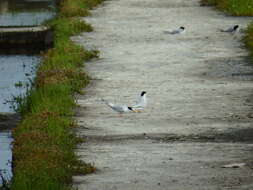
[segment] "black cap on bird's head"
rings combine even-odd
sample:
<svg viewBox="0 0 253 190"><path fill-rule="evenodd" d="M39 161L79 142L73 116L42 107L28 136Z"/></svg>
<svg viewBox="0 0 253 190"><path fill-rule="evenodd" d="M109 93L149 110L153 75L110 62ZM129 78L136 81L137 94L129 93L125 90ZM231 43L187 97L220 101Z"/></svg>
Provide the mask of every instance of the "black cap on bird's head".
<svg viewBox="0 0 253 190"><path fill-rule="evenodd" d="M239 25L235 25L234 27L235 31L238 27L239 29Z"/></svg>
<svg viewBox="0 0 253 190"><path fill-rule="evenodd" d="M186 28L182 26L179 28L183 30Z"/></svg>
<svg viewBox="0 0 253 190"><path fill-rule="evenodd" d="M129 110L133 111L132 107L128 107Z"/></svg>
<svg viewBox="0 0 253 190"><path fill-rule="evenodd" d="M142 91L141 93L141 97L142 96L147 93L144 91Z"/></svg>

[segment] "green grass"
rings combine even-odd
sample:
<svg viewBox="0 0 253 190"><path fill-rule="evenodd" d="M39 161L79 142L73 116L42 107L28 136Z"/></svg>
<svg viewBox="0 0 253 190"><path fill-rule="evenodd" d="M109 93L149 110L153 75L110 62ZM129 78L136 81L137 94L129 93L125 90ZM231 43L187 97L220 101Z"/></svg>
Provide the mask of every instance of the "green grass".
<svg viewBox="0 0 253 190"><path fill-rule="evenodd" d="M62 16L68 17L81 16L88 16L90 14L85 4L84 4L80 1L76 1L66 0L62 6L61 7L60 11Z"/></svg>
<svg viewBox="0 0 253 190"><path fill-rule="evenodd" d="M251 57L252 57L252 64L253 62L253 22L250 24L249 25L245 32L244 41L246 45L247 48L249 49Z"/></svg>
<svg viewBox="0 0 253 190"><path fill-rule="evenodd" d="M83 163L73 152L79 140L72 131L76 126L73 117L73 110L76 105L73 94L78 92L89 83L89 77L83 72L84 62L94 57L98 57L98 51L88 51L70 40L71 36L84 31L88 32L92 31L92 27L86 23L80 21L75 17L89 15L89 10L102 1L100 0L64 0L60 5L58 17L46 23L54 29L55 34L54 47L46 52L43 56L43 60L37 70L35 79L31 88L27 93L25 97L16 97L16 101L18 105L16 109L22 115L22 121L13 132L14 141L13 144L13 169L14 175L11 184L11 189L16 190L67 190L71 189L71 184L72 176L76 174L86 174L95 171L94 165Z"/></svg>
<svg viewBox="0 0 253 190"><path fill-rule="evenodd" d="M66 16L64 17L82 16L87 16L91 13L89 13L89 9L91 9L97 5L103 2L103 0L65 0L64 3L62 3L60 10L61 15Z"/></svg>
<svg viewBox="0 0 253 190"><path fill-rule="evenodd" d="M219 9L224 11L232 15L239 16L253 16L253 1L251 0L201 0L201 4L204 5L214 5Z"/></svg>

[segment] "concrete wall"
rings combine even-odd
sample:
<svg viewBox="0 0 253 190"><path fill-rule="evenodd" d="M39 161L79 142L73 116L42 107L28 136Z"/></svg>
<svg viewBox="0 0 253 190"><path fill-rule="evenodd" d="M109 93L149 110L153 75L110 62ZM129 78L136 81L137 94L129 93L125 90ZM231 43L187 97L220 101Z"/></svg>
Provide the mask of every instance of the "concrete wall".
<svg viewBox="0 0 253 190"><path fill-rule="evenodd" d="M53 32L51 29L44 26L40 26L36 27L0 27L0 51L7 51L11 49L24 49L29 50L30 48L34 49L43 50L49 47L52 47L53 43L53 36L54 38Z"/></svg>

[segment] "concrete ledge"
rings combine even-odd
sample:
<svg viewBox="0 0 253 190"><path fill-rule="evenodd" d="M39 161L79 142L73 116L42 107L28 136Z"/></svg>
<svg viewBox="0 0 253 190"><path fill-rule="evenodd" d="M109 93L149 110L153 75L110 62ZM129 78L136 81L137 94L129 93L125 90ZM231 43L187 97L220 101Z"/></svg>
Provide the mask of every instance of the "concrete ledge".
<svg viewBox="0 0 253 190"><path fill-rule="evenodd" d="M15 27L0 27L0 50L1 52L8 51L15 49L15 50L22 49L32 49L43 50L49 47L52 47L53 43L53 37L54 37L52 29L48 27L44 26L21 26L23 27L17 26L13 26Z"/></svg>

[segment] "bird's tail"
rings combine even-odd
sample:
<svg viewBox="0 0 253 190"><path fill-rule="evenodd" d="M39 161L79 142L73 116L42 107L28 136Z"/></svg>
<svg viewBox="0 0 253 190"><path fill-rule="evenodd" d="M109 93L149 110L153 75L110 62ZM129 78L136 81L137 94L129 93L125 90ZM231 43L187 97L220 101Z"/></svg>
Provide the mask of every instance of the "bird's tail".
<svg viewBox="0 0 253 190"><path fill-rule="evenodd" d="M173 32L171 31L163 31L164 34L173 34Z"/></svg>
<svg viewBox="0 0 253 190"><path fill-rule="evenodd" d="M108 102L104 99L103 98L99 99L102 100L100 101L108 105Z"/></svg>
<svg viewBox="0 0 253 190"><path fill-rule="evenodd" d="M113 104L109 102L102 98L101 97L101 102L102 102L108 106L111 107L113 106Z"/></svg>

